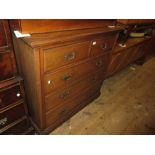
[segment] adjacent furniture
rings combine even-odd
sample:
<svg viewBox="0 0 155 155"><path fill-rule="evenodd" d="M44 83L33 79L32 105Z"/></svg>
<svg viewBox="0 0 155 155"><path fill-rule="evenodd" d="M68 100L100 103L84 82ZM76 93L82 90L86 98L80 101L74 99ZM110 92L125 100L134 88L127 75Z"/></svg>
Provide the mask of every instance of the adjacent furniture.
<svg viewBox="0 0 155 155"><path fill-rule="evenodd" d="M155 51L155 32L154 34L155 28L154 26L155 20L133 20L125 19L123 20L117 20L120 22L124 24L125 24L124 30L121 31L116 44L112 52L111 60L108 66L106 77L112 76L114 74L124 68L130 64L134 62L136 62L139 64L143 64L146 57ZM142 37L133 37L132 38L131 33L138 34L143 34L144 32L144 36Z"/></svg>
<svg viewBox="0 0 155 155"><path fill-rule="evenodd" d="M35 131L34 130L31 126L27 116L27 108L25 102L23 82L23 80L19 77L17 75L16 65L14 56L13 49L10 32L9 25L7 20L0 20L0 134L30 134Z"/></svg>
<svg viewBox="0 0 155 155"><path fill-rule="evenodd" d="M155 23L155 19L117 19L117 22L124 24L132 25L137 24L142 24L142 25L146 24L150 24Z"/></svg>
<svg viewBox="0 0 155 155"><path fill-rule="evenodd" d="M85 21L80 21L81 29L69 30L64 29L63 31L54 32L38 34L32 34L31 37L19 38L13 37L14 45L20 73L24 78L27 98L32 121L40 134L45 134L51 131L85 106L100 95L100 90L110 58L112 49L118 36L118 32L122 29L121 26L113 25L113 20L108 26L106 20L103 28L93 27L93 29L91 24L86 27L91 27L83 29L83 25L87 22ZM102 23L103 25L104 20L99 21Z"/></svg>

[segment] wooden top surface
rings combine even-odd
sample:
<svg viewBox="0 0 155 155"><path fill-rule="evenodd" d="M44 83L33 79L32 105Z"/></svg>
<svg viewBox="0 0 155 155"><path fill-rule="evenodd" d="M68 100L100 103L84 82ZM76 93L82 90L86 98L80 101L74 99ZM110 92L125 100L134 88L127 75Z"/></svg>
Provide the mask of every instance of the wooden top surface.
<svg viewBox="0 0 155 155"><path fill-rule="evenodd" d="M108 26L102 28L88 29L79 30L63 31L47 33L36 34L32 34L31 37L26 37L21 39L24 41L30 46L34 48L34 47L38 47L50 45L55 44L62 43L67 41L78 40L78 39L90 37L92 35L97 35L109 32L114 32L119 31L125 28L119 25L115 25L117 26L111 28L107 27Z"/></svg>

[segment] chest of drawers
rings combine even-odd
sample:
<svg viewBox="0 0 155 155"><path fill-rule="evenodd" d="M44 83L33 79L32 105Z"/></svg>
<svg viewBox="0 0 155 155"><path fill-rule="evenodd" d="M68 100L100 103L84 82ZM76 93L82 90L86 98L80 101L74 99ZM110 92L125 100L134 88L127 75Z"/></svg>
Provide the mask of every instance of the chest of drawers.
<svg viewBox="0 0 155 155"><path fill-rule="evenodd" d="M17 57L20 74L24 77L25 84L27 97L32 120L36 127L39 132L45 134L49 132L55 128L94 99L99 96L101 87L110 58L112 49L117 38L118 33L121 28L117 26L113 28L103 28L89 29L69 31L55 32L43 34L33 34L31 37L18 39L14 36L13 38L16 56Z"/></svg>

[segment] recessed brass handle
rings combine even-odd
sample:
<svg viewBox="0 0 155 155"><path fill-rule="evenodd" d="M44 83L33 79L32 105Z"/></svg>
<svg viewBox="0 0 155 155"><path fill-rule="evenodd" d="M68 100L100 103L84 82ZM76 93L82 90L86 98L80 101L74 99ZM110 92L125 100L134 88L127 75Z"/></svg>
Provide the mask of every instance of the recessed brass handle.
<svg viewBox="0 0 155 155"><path fill-rule="evenodd" d="M10 48L9 47L5 47L5 52L9 53L10 52Z"/></svg>
<svg viewBox="0 0 155 155"><path fill-rule="evenodd" d="M107 47L107 43L104 43L100 46L102 50L105 50Z"/></svg>
<svg viewBox="0 0 155 155"><path fill-rule="evenodd" d="M0 120L0 125L2 125L2 126L6 124L8 119L7 118L7 117L4 118Z"/></svg>
<svg viewBox="0 0 155 155"><path fill-rule="evenodd" d="M72 53L69 53L64 56L64 60L68 61L71 60L75 59L75 52L70 52Z"/></svg>
<svg viewBox="0 0 155 155"><path fill-rule="evenodd" d="M103 66L103 62L101 60L97 62L96 63L97 68L98 67L102 67Z"/></svg>
<svg viewBox="0 0 155 155"><path fill-rule="evenodd" d="M65 75L64 75L62 79L65 81L70 81L68 80L72 79L72 75L71 74L67 74Z"/></svg>
<svg viewBox="0 0 155 155"><path fill-rule="evenodd" d="M64 93L60 95L61 100L62 99L64 99L69 95L69 91L65 91Z"/></svg>

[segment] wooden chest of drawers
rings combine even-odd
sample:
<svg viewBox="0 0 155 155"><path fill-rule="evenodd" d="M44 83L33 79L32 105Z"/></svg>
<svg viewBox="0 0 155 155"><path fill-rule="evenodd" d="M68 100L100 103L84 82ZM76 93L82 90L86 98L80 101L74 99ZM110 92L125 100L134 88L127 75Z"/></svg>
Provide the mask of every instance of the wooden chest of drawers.
<svg viewBox="0 0 155 155"><path fill-rule="evenodd" d="M49 132L82 108L93 100L100 95L100 90L102 83L104 79L106 69L110 59L111 51L117 38L119 32L121 28L117 26L113 28L98 28L83 30L66 31L41 34L35 34L30 37L26 38L18 39L14 36L13 38L15 49L17 59L20 73L24 78L26 89L27 98L29 102L29 106L31 117L39 132L44 134Z"/></svg>

